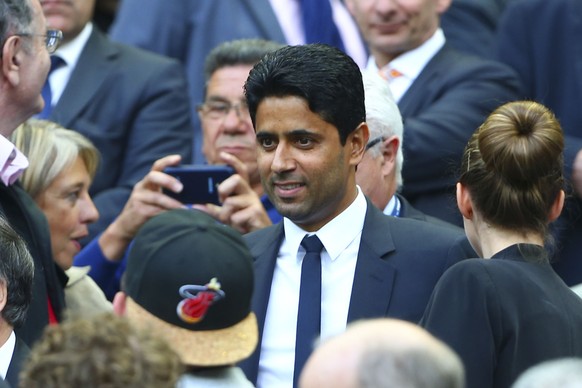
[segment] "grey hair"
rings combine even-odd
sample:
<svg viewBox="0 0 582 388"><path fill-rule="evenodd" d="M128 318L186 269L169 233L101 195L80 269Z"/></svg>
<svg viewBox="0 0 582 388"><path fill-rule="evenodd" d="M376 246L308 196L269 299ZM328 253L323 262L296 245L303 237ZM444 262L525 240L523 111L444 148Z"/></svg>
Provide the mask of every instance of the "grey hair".
<svg viewBox="0 0 582 388"><path fill-rule="evenodd" d="M89 139L77 132L64 128L57 124L49 121L43 120L30 119L16 129L11 138L14 145L29 158L29 166L24 172L20 179L23 188L35 199L50 186L59 174L74 163L79 156L83 161L92 179L95 175L99 161L99 152Z"/></svg>
<svg viewBox="0 0 582 388"><path fill-rule="evenodd" d="M32 10L28 0L2 0L0 3L0 40L4 45L10 34L21 33L28 33L32 22Z"/></svg>
<svg viewBox="0 0 582 388"><path fill-rule="evenodd" d="M530 368L523 373L512 386L512 388L551 388L555 387L566 388L578 388L582 387L582 358L562 358L541 363Z"/></svg>
<svg viewBox="0 0 582 388"><path fill-rule="evenodd" d="M446 388L462 388L466 385L463 366L458 356L448 349L437 353L427 348L419 347L412 347L408 349L393 349L380 345L368 350L363 356L358 367L359 372L358 380L360 388Z"/></svg>
<svg viewBox="0 0 582 388"><path fill-rule="evenodd" d="M240 39L225 42L214 48L207 56L205 62L205 77L207 82L210 79L213 73L221 68L229 66L246 65L254 66L265 54L283 47L282 44L272 41L261 39Z"/></svg>
<svg viewBox="0 0 582 388"><path fill-rule="evenodd" d="M369 142L380 137L388 138L394 135L399 138L400 144L397 153L395 166L397 187L401 187L403 183L402 173L403 159L402 143L403 141L403 123L401 114L386 81L377 74L369 71L364 71L362 75L364 84L365 97L366 120L369 130ZM380 147L373 147L368 150L375 159L380 156Z"/></svg>
<svg viewBox="0 0 582 388"><path fill-rule="evenodd" d="M2 317L7 323L13 327L19 327L25 322L28 310L32 297L32 288L34 273L34 264L31 256L24 241L14 230L4 218L0 216L0 283L6 287L7 291L7 299L5 307L0 313Z"/></svg>

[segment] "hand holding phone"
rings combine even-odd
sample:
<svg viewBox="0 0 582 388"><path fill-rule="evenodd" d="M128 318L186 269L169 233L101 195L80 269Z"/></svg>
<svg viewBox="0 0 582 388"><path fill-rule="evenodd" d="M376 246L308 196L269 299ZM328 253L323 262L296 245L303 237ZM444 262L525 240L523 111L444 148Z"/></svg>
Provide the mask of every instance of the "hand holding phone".
<svg viewBox="0 0 582 388"><path fill-rule="evenodd" d="M225 165L183 165L174 167L167 167L164 172L178 179L183 185L183 190L179 193L172 192L168 190L163 190L164 194L176 199L185 204L203 204L210 203L220 205L217 186L235 172L232 167Z"/></svg>

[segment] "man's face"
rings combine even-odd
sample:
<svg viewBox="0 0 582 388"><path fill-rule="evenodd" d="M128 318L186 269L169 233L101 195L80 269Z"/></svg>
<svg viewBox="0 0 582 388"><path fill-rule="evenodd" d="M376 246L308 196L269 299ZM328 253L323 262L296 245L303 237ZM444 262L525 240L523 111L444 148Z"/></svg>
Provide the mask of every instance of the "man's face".
<svg viewBox="0 0 582 388"><path fill-rule="evenodd" d="M95 0L41 0L42 9L47 20L47 23L50 28L59 29L63 32L63 42L67 42L75 38L82 30L91 19L93 15Z"/></svg>
<svg viewBox="0 0 582 388"><path fill-rule="evenodd" d="M348 138L344 147L340 143L338 129L310 110L305 100L294 96L265 98L258 106L256 116L256 131L259 172L266 192L278 211L306 230L316 231L344 210L354 199L356 194L353 168L361 158L361 153L351 151L355 148L353 132ZM366 131L364 140L357 138L365 143L368 135Z"/></svg>
<svg viewBox="0 0 582 388"><path fill-rule="evenodd" d="M214 72L208 82L205 103L205 107L199 112L203 133L203 152L209 164L220 164L224 163L219 156L220 151L234 155L247 166L251 178L257 174L257 154L255 140L255 134L247 107L243 89L244 84L252 67L248 64L224 67ZM225 108L230 104L236 106L225 113Z"/></svg>
<svg viewBox="0 0 582 388"><path fill-rule="evenodd" d="M380 61L379 66L382 66L404 52L409 51L419 46L432 36L439 24L439 14L446 10L451 0L346 0L347 6L357 22L374 56Z"/></svg>

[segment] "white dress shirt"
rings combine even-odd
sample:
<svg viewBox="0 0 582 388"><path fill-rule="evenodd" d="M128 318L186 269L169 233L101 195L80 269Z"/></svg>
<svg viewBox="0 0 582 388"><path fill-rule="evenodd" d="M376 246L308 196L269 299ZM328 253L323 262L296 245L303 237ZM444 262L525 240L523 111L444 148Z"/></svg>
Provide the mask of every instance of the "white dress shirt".
<svg viewBox="0 0 582 388"><path fill-rule="evenodd" d="M364 68L367 57L367 53L365 45L361 38L358 26L341 0L330 0L330 4L332 9L332 17L337 27L347 53L357 63L360 68ZM288 44L291 45L301 45L306 43L304 29L303 29L301 12L299 0L269 0Z"/></svg>
<svg viewBox="0 0 582 388"><path fill-rule="evenodd" d="M436 55L438 51L442 49L446 41L443 31L439 27L431 38L426 41L420 46L415 49L411 50L400 55L386 65L385 68L394 69L403 74L389 82L389 86L391 90L396 102L399 102L402 97L424 68L429 61ZM378 73L379 69L374 58L370 57L367 65L366 70Z"/></svg>
<svg viewBox="0 0 582 388"><path fill-rule="evenodd" d="M257 387L292 387L297 319L302 261L306 251L300 245L303 238L308 233L288 219L283 219L285 235L276 261L262 339ZM349 207L315 233L321 241L324 247L321 254L322 270L321 338L326 338L345 331L357 258L367 206L364 196L358 186L358 195Z"/></svg>
<svg viewBox="0 0 582 388"><path fill-rule="evenodd" d="M49 79L51 90L51 100L52 106L56 105L61 97L73 71L86 44L93 30L93 25L89 22L79 34L71 41L63 45L61 45L53 55L60 57L64 61L64 65L55 70L50 74Z"/></svg>
<svg viewBox="0 0 582 388"><path fill-rule="evenodd" d="M13 354L15 348L16 340L14 331L12 331L8 339L0 348L0 376L5 379Z"/></svg>

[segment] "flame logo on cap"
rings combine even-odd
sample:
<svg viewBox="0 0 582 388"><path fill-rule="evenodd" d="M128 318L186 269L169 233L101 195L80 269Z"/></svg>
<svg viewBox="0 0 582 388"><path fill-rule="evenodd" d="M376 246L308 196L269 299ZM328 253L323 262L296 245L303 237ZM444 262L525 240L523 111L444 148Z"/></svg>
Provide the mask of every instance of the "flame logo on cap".
<svg viewBox="0 0 582 388"><path fill-rule="evenodd" d="M198 322L204 318L209 307L216 302L224 298L225 294L216 278L212 278L209 283L203 286L197 285L183 285L179 290L179 294L184 298L177 306L177 313L180 318L187 323L194 323Z"/></svg>

